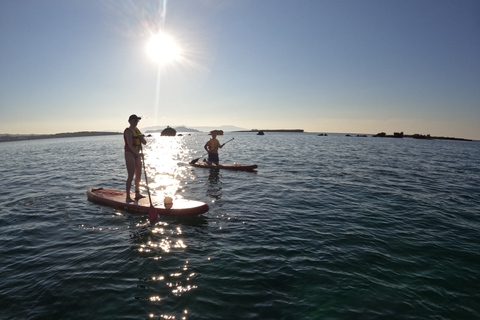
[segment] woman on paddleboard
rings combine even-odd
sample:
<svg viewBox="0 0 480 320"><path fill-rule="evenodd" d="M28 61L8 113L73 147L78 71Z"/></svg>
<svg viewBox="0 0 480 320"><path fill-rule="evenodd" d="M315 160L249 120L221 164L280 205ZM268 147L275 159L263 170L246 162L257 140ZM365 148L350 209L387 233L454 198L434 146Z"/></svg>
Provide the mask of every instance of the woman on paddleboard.
<svg viewBox="0 0 480 320"><path fill-rule="evenodd" d="M214 163L215 165L219 165L219 162L218 149L223 147L224 145L225 144L220 144L220 142L216 139L217 133L216 131L212 131L208 134L212 136L212 138L205 144L204 148L208 153L208 164Z"/></svg>
<svg viewBox="0 0 480 320"><path fill-rule="evenodd" d="M135 176L135 201L146 197L141 195L139 190L142 168L142 155L140 154L141 144L147 144L144 136L136 126L141 118L134 114L129 117L130 126L124 130L125 152L125 158L128 176L126 183L126 202L135 202L130 196L131 186L134 174Z"/></svg>

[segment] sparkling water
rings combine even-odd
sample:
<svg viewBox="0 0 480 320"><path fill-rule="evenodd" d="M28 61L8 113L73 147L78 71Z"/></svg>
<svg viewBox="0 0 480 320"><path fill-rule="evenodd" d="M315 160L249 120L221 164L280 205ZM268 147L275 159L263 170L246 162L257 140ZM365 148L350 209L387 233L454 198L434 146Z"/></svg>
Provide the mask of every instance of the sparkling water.
<svg viewBox="0 0 480 320"><path fill-rule="evenodd" d="M24 141L0 143L0 240L0 319L389 319L480 319L480 142L350 137L338 134L323 136L311 133L267 133L263 136L247 133L228 132L218 137L221 143L233 138L220 152L220 163L258 164L257 173L193 168L187 162L205 155L203 147L209 136L205 133L185 134L180 137L150 137L144 150L150 189L154 195L203 201L209 203L210 211L200 217L186 218L162 217L154 227L149 225L147 215L134 214L91 203L87 200L86 190L92 186L124 190L126 177L122 135ZM148 193L142 175L142 193Z"/></svg>

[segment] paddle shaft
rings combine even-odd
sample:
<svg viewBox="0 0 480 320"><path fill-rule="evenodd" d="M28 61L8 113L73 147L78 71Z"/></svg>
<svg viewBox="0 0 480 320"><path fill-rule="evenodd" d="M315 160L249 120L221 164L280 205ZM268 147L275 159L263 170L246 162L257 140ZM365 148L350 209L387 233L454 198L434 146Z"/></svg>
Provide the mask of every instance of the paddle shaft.
<svg viewBox="0 0 480 320"><path fill-rule="evenodd" d="M140 143L140 147L142 162L145 177L145 181L146 183L147 189L150 205L152 208L153 206L152 202L149 188L147 175L145 165L145 161L144 156L143 149L141 145Z"/></svg>
<svg viewBox="0 0 480 320"><path fill-rule="evenodd" d="M235 139L233 138L227 141L222 145L224 145L229 142Z"/></svg>
<svg viewBox="0 0 480 320"><path fill-rule="evenodd" d="M201 158L207 155L209 155L207 154L209 153L205 154L198 158L194 159L191 161L190 160L190 164L194 164ZM222 145L224 145L229 142L235 139L233 138L227 141Z"/></svg>
<svg viewBox="0 0 480 320"><path fill-rule="evenodd" d="M144 155L142 147L140 143L140 148L142 159L143 168L145 176L145 178L148 194L150 204L149 213L149 220L152 225L156 224L155 223L158 219L158 214L155 209L155 208L152 203L150 191L148 183L148 180L146 171Z"/></svg>

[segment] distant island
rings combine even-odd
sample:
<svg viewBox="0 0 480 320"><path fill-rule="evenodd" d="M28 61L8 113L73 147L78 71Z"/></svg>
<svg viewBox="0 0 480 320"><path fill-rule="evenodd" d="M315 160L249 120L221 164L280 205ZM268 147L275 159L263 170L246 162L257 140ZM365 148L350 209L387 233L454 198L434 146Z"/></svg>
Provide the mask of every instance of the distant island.
<svg viewBox="0 0 480 320"><path fill-rule="evenodd" d="M403 137L416 139L433 140L435 139L440 140L449 140L468 141L472 141L471 139L457 138L453 137L433 136L429 134L426 135L420 134L407 135L402 132L396 132L395 131L393 135L388 135L384 132L382 132L375 135L372 135L372 137L391 138L405 138Z"/></svg>
<svg viewBox="0 0 480 320"><path fill-rule="evenodd" d="M271 129L273 130L265 129L260 130L256 129L251 129L252 130L233 131L236 132L291 132L298 133L302 133L305 131L302 129Z"/></svg>
<svg viewBox="0 0 480 320"><path fill-rule="evenodd" d="M0 143L3 142L29 140L48 139L57 138L80 137L113 135L121 135L121 132L88 131L83 131L79 132L72 132L52 134L0 134ZM384 132L382 132L371 136L373 137L388 138L408 138L428 140L444 140L467 141L474 141L469 139L451 137L435 136L419 134L408 135L401 132L396 132L392 135L389 135ZM304 129L277 129L269 130L267 129L263 130L253 129L251 130L232 131L235 132L255 132L261 134L265 132L284 132L303 133ZM176 127L177 131L184 132L202 132L198 130L181 127ZM149 130L145 133L152 133L161 132L161 130ZM357 134L356 137L367 137L367 135L361 134ZM351 137L355 135L347 134L346 137ZM327 136L327 134L317 134L320 136Z"/></svg>
<svg viewBox="0 0 480 320"><path fill-rule="evenodd" d="M189 128L182 126L177 127L172 128L173 129L177 132L201 132L198 130ZM144 132L147 133L160 133L166 129L164 128L160 128L162 129L148 129ZM172 127L167 126L167 128L171 128Z"/></svg>
<svg viewBox="0 0 480 320"><path fill-rule="evenodd" d="M0 142L18 141L27 140L48 139L55 138L78 137L95 136L114 135L118 135L123 134L118 132L110 132L88 131L84 131L80 132L70 132L66 133L48 134L39 135L35 134L14 134L16 135L10 134L4 134L0 135Z"/></svg>

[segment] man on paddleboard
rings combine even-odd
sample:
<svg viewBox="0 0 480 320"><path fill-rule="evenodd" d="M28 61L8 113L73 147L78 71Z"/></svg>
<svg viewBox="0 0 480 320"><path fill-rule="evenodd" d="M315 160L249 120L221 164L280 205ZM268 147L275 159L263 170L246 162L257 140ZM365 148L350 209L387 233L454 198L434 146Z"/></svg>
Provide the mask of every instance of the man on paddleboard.
<svg viewBox="0 0 480 320"><path fill-rule="evenodd" d="M217 133L215 130L208 133L213 137L204 145L204 149L208 152L208 160L207 162L210 166L212 162L213 163L218 166L219 162L218 149L223 147L225 145L223 144L221 145L217 138L216 140Z"/></svg>
<svg viewBox="0 0 480 320"><path fill-rule="evenodd" d="M128 176L126 183L126 202L135 202L130 196L131 186L134 174L135 176L135 201L146 197L141 195L139 189L142 170L142 161L140 152L141 148L141 144L147 144L144 136L136 126L141 118L133 114L128 119L130 126L124 130L125 152L125 158Z"/></svg>

